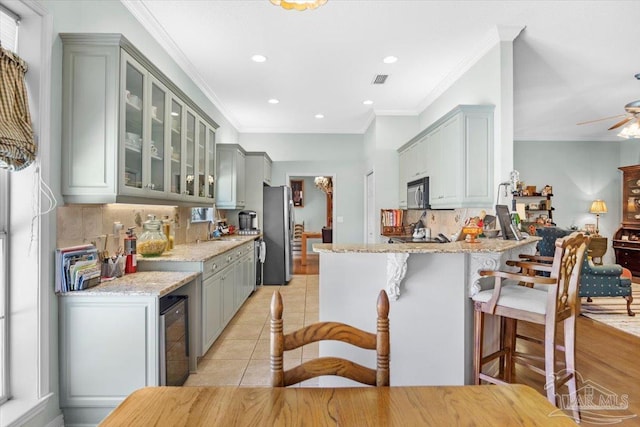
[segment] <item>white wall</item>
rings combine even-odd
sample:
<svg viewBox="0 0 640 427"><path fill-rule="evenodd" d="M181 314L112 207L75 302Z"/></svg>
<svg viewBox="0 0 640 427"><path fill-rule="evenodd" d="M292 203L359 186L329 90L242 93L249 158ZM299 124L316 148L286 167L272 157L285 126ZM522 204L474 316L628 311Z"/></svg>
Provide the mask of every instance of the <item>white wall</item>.
<svg viewBox="0 0 640 427"><path fill-rule="evenodd" d="M60 191L61 114L62 44L58 36L59 32L93 32L122 33L179 87L220 125L217 137L232 143L237 139L237 132L164 50L142 27L119 1L85 1L45 0L30 2L35 9L43 9L45 33L50 30L52 42L40 33L40 19L24 11L24 4L18 1L3 0L9 7L23 14L21 26L21 42L33 45L32 53L22 52L30 67L27 77L30 93L31 110L37 137L40 145L39 158L43 180L51 187L59 203L63 203ZM42 413L29 421L26 425L39 426L59 422L58 392L59 388L58 369L58 346L57 301L52 294L53 286L52 258L56 233L55 216L35 219L35 235L31 236L31 219L35 211L47 209L35 202L40 196L34 183L34 166L18 175L18 173L12 183L12 238L17 245L10 250L20 261L11 260L11 281L19 284L12 293L13 327L19 328L12 332L19 342L13 349L21 349L19 354L12 354L12 362L19 371L25 387L15 386L13 392L16 397L46 394L50 390L55 394ZM40 91L40 81L51 79L51 93ZM52 301L48 307L39 307L36 302L39 294L45 294L43 301ZM37 390L36 377L42 375L47 376L43 389ZM41 347L33 331L40 330L47 338ZM43 69L42 56L51 58L51 69ZM39 352L44 356L41 367L34 362ZM41 108L50 103L51 111ZM50 122L50 130L41 124ZM36 46L44 40L47 44ZM3 421L8 421L5 412ZM24 269L26 264L33 268Z"/></svg>
<svg viewBox="0 0 640 427"><path fill-rule="evenodd" d="M377 116L365 133L366 172L373 171L374 175L374 202L375 212L373 212L374 218L378 218L380 209L397 208L399 203L399 158L397 149L417 134L420 130L418 116ZM376 220L376 235L380 234L380 224Z"/></svg>
<svg viewBox="0 0 640 427"><path fill-rule="evenodd" d="M362 222L363 215L364 165L363 135L347 134L267 134L249 133L240 135L240 144L247 151L266 151L273 161L272 172L272 186L288 185L287 176L307 176L335 175L334 190L334 231L333 240L337 243L360 243L364 241Z"/></svg>
<svg viewBox="0 0 640 427"><path fill-rule="evenodd" d="M560 227L569 227L574 225L581 229L585 223L596 223L595 214L589 213L591 202L596 199L604 200L608 209L608 213L600 215L599 227L601 235L609 238L609 248L603 260L606 264L614 262L615 256L611 246L611 240L621 221L621 201L622 175L618 169L620 165L621 143L612 141L608 142L599 141L595 142L580 141L574 142L538 141L534 142L516 141L514 153L514 168L520 172L520 178L525 184L534 185L538 188L548 185L552 185L554 196L552 200L554 222ZM638 164L638 154L628 160L629 164Z"/></svg>

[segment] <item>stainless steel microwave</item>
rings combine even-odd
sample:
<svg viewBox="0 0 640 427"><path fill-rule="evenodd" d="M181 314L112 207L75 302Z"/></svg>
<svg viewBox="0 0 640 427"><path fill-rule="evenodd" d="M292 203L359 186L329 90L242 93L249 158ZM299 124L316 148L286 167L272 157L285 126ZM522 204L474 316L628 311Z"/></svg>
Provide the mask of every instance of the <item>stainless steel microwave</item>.
<svg viewBox="0 0 640 427"><path fill-rule="evenodd" d="M429 176L418 180L412 181L407 184L407 209L430 209L429 188Z"/></svg>

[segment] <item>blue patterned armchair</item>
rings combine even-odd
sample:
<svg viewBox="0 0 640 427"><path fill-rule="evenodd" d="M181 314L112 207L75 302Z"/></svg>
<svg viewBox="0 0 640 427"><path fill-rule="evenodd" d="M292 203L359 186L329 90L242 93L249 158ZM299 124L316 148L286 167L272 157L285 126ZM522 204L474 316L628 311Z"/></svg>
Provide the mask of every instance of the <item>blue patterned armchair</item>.
<svg viewBox="0 0 640 427"><path fill-rule="evenodd" d="M631 309L631 304L633 300L631 282L630 278L622 276L624 268L619 265L615 264L596 266L588 257L584 257L579 288L579 297L587 297L588 302L593 297L609 297L622 296L626 301L628 316L634 316L635 314Z"/></svg>
<svg viewBox="0 0 640 427"><path fill-rule="evenodd" d="M536 229L536 235L541 237L543 239L538 242L537 248L540 256L544 256L553 257L555 253L555 241L559 238L565 237L566 235L570 234L570 231L561 228L555 227L541 227Z"/></svg>
<svg viewBox="0 0 640 427"><path fill-rule="evenodd" d="M631 278L621 277L624 268L619 265L614 264L595 266L589 257L584 257L579 288L579 297L587 297L587 301L591 301L591 297L611 297L620 296L624 297L627 303L627 311L629 316L634 316L635 314L630 307L633 300L631 282ZM543 257L549 256L553 256L555 248L555 242L557 238L561 238L570 233L570 231L555 227L542 227L536 229L536 234L544 239L538 242L539 255Z"/></svg>

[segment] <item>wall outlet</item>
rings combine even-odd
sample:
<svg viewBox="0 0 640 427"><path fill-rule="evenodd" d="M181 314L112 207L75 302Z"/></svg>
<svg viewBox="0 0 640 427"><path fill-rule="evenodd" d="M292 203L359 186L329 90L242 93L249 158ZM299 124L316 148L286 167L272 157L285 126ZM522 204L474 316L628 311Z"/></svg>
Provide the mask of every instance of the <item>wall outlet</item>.
<svg viewBox="0 0 640 427"><path fill-rule="evenodd" d="M120 231L123 230L124 227L122 223L118 221L117 221L113 223L113 237L116 239L120 238L119 237Z"/></svg>
<svg viewBox="0 0 640 427"><path fill-rule="evenodd" d="M344 220L343 216L337 216L337 223L343 223L344 221Z"/></svg>

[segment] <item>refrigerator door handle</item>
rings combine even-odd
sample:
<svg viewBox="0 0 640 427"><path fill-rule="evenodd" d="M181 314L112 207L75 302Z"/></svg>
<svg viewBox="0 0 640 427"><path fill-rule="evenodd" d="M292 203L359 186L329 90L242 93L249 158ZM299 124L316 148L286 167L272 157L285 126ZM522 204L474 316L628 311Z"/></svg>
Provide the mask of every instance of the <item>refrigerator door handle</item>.
<svg viewBox="0 0 640 427"><path fill-rule="evenodd" d="M261 241L260 244L260 255L259 257L260 263L264 263L266 258L266 243L263 241Z"/></svg>

